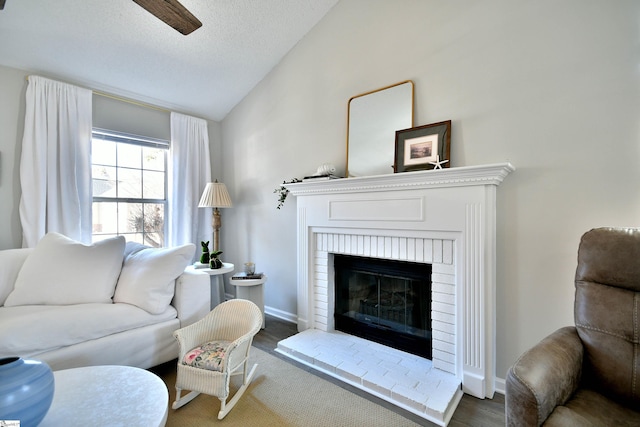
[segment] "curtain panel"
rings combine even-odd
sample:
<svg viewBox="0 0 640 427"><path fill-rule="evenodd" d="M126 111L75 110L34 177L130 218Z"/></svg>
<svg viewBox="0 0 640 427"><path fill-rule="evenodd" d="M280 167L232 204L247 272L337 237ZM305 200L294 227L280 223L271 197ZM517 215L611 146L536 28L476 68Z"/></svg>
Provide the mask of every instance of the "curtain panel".
<svg viewBox="0 0 640 427"><path fill-rule="evenodd" d="M211 225L212 213L212 208L198 208L199 199L206 185L211 179L211 174L208 129L206 120L171 112L171 139L169 168L168 213L169 220L167 246L175 246L193 242L199 248L199 241L211 241L213 230Z"/></svg>
<svg viewBox="0 0 640 427"><path fill-rule="evenodd" d="M92 94L90 90L36 76L30 76L26 92L26 107L24 132L20 165L20 177L22 192L19 210L23 234L23 247L34 247L47 232L54 231L84 243L90 243L92 228L92 204L91 163Z"/></svg>

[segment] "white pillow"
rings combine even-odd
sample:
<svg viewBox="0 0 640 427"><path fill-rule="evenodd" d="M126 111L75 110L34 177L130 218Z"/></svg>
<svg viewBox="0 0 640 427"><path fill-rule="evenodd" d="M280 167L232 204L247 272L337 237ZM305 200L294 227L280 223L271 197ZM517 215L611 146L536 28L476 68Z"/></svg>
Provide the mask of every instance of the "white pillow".
<svg viewBox="0 0 640 427"><path fill-rule="evenodd" d="M182 274L184 270L192 261L195 251L195 245L187 244L182 246L171 248L150 248L137 251L126 257L116 288L114 296L114 302L131 304L143 309L152 314L160 314L164 312L171 302L175 291L175 279Z"/></svg>
<svg viewBox="0 0 640 427"><path fill-rule="evenodd" d="M122 267L125 239L121 236L110 238L91 245L85 245L60 234L51 231L40 240L33 251L26 259L16 279L14 288L5 301L5 306L34 305L65 305L87 303L111 303L116 283Z"/></svg>
<svg viewBox="0 0 640 427"><path fill-rule="evenodd" d="M128 258L130 255L141 250L145 249L150 248L150 247L137 242L129 241L127 241L125 246L124 253L124 259Z"/></svg>

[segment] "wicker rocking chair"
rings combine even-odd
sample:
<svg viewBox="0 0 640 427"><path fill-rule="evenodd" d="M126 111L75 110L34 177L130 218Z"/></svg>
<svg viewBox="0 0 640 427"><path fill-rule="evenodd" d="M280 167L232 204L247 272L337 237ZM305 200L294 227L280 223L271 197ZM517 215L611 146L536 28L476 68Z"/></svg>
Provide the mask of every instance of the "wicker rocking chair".
<svg viewBox="0 0 640 427"><path fill-rule="evenodd" d="M222 403L217 419L223 419L235 405L247 388L254 376L257 365L256 363L248 373L248 358L253 338L262 327L262 312L252 301L234 298L217 306L200 321L173 332L179 344L179 355L177 367L176 390L176 399L172 406L173 409L178 409L201 393L218 397ZM230 377L240 374L244 376L242 385L228 402ZM181 398L182 389L192 391Z"/></svg>

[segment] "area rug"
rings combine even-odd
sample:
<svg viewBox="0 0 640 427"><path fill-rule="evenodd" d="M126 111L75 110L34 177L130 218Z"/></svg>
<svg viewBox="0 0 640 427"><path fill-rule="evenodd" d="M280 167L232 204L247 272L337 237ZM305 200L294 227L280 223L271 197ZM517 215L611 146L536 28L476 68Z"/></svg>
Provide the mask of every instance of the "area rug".
<svg viewBox="0 0 640 427"><path fill-rule="evenodd" d="M395 426L402 427L419 425L403 416L340 387L275 356L254 347L251 351L251 361L258 364L255 379L232 411L222 420L217 420L217 414L220 408L220 402L217 398L202 394L186 405L176 410L169 408L167 427L198 427L214 425L229 426L310 426L318 427L351 426L375 426L386 427ZM175 369L167 369L159 374L168 386L170 405L175 399ZM232 394L236 389L241 380L241 376L235 376L233 380Z"/></svg>

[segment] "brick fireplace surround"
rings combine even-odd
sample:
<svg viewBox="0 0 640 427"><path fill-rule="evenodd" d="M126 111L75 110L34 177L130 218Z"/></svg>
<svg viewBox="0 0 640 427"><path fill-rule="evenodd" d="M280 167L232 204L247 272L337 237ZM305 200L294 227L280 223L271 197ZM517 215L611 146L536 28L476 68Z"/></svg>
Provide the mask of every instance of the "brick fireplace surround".
<svg viewBox="0 0 640 427"><path fill-rule="evenodd" d="M351 384L440 425L447 425L464 391L478 398L493 397L495 389L495 236L497 187L514 168L510 163L322 181L308 181L286 186L297 199L298 271L298 334L279 343L279 352ZM433 361L424 359L335 331L333 319L334 306L333 253L392 259L432 264L432 295Z"/></svg>

